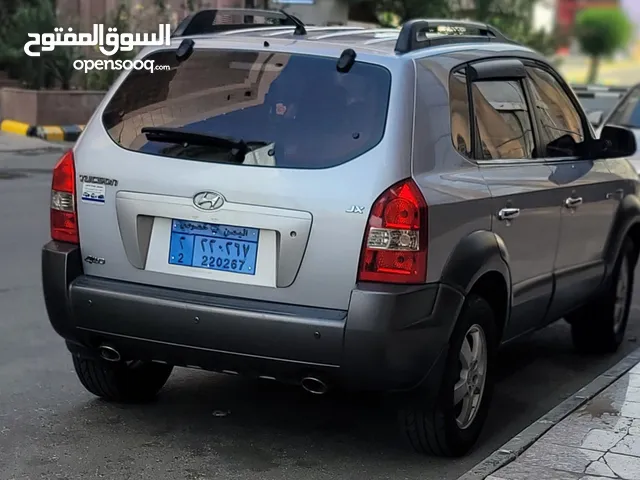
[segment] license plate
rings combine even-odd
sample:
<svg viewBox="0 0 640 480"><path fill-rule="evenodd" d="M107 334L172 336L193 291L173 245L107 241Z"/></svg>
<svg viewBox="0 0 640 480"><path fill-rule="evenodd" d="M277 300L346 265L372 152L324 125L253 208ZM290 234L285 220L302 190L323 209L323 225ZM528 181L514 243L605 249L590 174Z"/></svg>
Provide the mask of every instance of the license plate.
<svg viewBox="0 0 640 480"><path fill-rule="evenodd" d="M173 219L169 250L169 264L178 265L250 275L255 275L256 262L259 236L259 229L226 225L213 224Z"/></svg>

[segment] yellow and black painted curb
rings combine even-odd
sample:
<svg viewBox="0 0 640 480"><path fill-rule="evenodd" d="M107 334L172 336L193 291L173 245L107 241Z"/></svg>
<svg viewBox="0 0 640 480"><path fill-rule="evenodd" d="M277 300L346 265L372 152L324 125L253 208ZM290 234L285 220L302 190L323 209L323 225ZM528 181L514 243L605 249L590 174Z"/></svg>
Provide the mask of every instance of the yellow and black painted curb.
<svg viewBox="0 0 640 480"><path fill-rule="evenodd" d="M5 119L0 122L0 131L10 133L38 138L49 141L62 141L71 142L76 141L84 129L85 125L63 125L65 126L51 125L37 126L13 120Z"/></svg>

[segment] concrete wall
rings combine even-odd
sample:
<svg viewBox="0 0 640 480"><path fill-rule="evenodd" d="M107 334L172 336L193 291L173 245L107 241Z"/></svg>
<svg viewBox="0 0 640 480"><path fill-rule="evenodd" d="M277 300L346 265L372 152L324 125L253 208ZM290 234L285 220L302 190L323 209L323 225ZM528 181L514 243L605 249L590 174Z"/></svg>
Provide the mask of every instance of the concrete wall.
<svg viewBox="0 0 640 480"><path fill-rule="evenodd" d="M57 0L57 6L59 18L66 19L72 24L77 24L89 33L93 24L102 22L104 18L116 9L121 0ZM153 15L156 11L155 0L131 0L132 9L139 22L144 17L143 23L157 23L152 20ZM245 7L246 0L197 0L196 9ZM186 0L165 0L172 21L176 23L191 13L185 8ZM141 25L142 28L152 28L152 25Z"/></svg>
<svg viewBox="0 0 640 480"><path fill-rule="evenodd" d="M68 125L77 124L82 125L86 124L104 96L104 92L88 91L50 91L46 90L38 91L13 88L1 88L0 93L0 118L14 120L34 125Z"/></svg>

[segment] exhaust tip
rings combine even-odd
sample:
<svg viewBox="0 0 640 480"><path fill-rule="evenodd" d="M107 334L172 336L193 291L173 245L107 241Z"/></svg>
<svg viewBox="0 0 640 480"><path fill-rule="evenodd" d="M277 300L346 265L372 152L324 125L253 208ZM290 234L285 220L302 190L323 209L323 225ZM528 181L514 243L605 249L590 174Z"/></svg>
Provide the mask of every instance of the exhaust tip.
<svg viewBox="0 0 640 480"><path fill-rule="evenodd" d="M106 345L101 345L99 348L101 358L107 361L112 362L117 362L121 360L120 353L114 348L110 346Z"/></svg>
<svg viewBox="0 0 640 480"><path fill-rule="evenodd" d="M328 391L328 387L326 383L319 379L315 377L306 377L302 379L301 384L304 390L312 394L317 395L323 395Z"/></svg>

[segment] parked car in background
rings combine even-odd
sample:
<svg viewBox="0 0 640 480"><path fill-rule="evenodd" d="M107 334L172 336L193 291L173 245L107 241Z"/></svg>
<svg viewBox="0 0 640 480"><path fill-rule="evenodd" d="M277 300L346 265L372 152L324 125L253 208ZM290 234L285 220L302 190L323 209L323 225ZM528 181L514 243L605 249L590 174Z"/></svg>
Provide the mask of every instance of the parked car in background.
<svg viewBox="0 0 640 480"><path fill-rule="evenodd" d="M590 122L597 129L602 123L603 119L607 117L629 89L628 87L614 87L599 85L577 85L575 84L570 86L574 91L587 115Z"/></svg>
<svg viewBox="0 0 640 480"><path fill-rule="evenodd" d="M612 110L604 119L602 126L610 125L623 127L629 129L634 132L636 138L636 142L640 142L640 84L637 84L628 90L628 91ZM631 162L640 174L640 152L637 151L630 159ZM596 131L599 135L600 128Z"/></svg>

